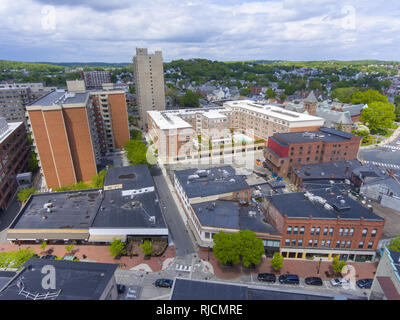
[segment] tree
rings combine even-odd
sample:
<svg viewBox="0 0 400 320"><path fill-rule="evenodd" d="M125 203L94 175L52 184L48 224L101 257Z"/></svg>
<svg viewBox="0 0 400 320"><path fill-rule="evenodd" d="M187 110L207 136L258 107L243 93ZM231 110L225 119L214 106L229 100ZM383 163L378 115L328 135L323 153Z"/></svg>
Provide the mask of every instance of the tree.
<svg viewBox="0 0 400 320"><path fill-rule="evenodd" d="M74 244L69 244L71 245L66 245L65 248L66 252L69 253L73 250L74 246Z"/></svg>
<svg viewBox="0 0 400 320"><path fill-rule="evenodd" d="M250 94L251 93L251 89L246 87L247 88L242 88L240 91L240 96L246 96Z"/></svg>
<svg viewBox="0 0 400 320"><path fill-rule="evenodd" d="M265 94L265 98L268 99L275 99L276 97L276 92L271 88L267 89L267 90Z"/></svg>
<svg viewBox="0 0 400 320"><path fill-rule="evenodd" d="M279 96L279 100L284 101L286 100L287 96L286 94L282 94Z"/></svg>
<svg viewBox="0 0 400 320"><path fill-rule="evenodd" d="M33 152L32 151L30 158L28 160L28 165L29 171L34 172L36 172L39 167L37 158L35 153Z"/></svg>
<svg viewBox="0 0 400 320"><path fill-rule="evenodd" d="M309 85L309 89L312 90L322 90L322 86L320 81L316 80L312 80L314 81L310 81Z"/></svg>
<svg viewBox="0 0 400 320"><path fill-rule="evenodd" d="M390 243L387 247L388 249L393 251L400 252L400 236L395 237L397 238L392 239Z"/></svg>
<svg viewBox="0 0 400 320"><path fill-rule="evenodd" d="M335 257L332 262L332 266L335 273L341 273L344 267L347 265L345 261L338 260L340 259L336 257Z"/></svg>
<svg viewBox="0 0 400 320"><path fill-rule="evenodd" d="M91 183L93 188L102 188L104 186L104 182L106 174L107 174L107 170L101 170L98 174L93 177Z"/></svg>
<svg viewBox="0 0 400 320"><path fill-rule="evenodd" d="M110 245L109 250L110 253L114 258L120 255L125 254L126 254L125 243L124 241L114 238Z"/></svg>
<svg viewBox="0 0 400 320"><path fill-rule="evenodd" d="M142 251L144 255L151 255L153 252L153 243L151 241L147 240L143 242L140 247L141 247Z"/></svg>
<svg viewBox="0 0 400 320"><path fill-rule="evenodd" d="M354 104L367 104L369 105L370 103L379 101L380 102L387 103L388 101L387 97L381 94L376 90L369 89L369 90L362 92L364 91L357 91L359 90L354 91L351 102Z"/></svg>
<svg viewBox="0 0 400 320"><path fill-rule="evenodd" d="M387 129L391 127L396 117L394 110L394 104L376 101L369 103L367 108L364 108L360 119L361 122L367 125L370 130L374 132L378 132Z"/></svg>
<svg viewBox="0 0 400 320"><path fill-rule="evenodd" d="M212 249L215 257L221 264L228 265L228 264L233 265L239 263L240 261L239 251L236 234L227 233L220 231L219 233L215 234L213 239L215 244Z"/></svg>
<svg viewBox="0 0 400 320"><path fill-rule="evenodd" d="M130 140L125 143L124 148L126 150L128 159L133 165L142 164L148 164L146 156L148 147L141 141L139 140Z"/></svg>
<svg viewBox="0 0 400 320"><path fill-rule="evenodd" d="M332 91L331 96L332 100L337 99L339 102L344 103L350 103L352 99L354 90L354 88L349 87L351 88L337 88Z"/></svg>
<svg viewBox="0 0 400 320"><path fill-rule="evenodd" d="M18 192L17 196L19 201L23 202L22 203L28 200L28 199L31 195L36 193L37 192L36 188L32 187L33 188L28 188L22 189Z"/></svg>
<svg viewBox="0 0 400 320"><path fill-rule="evenodd" d="M256 234L252 231L245 229L247 230L242 230L237 233L239 250L239 253L241 257L242 263L244 267L249 267L253 265L259 264L261 262L261 258L265 253L264 247L261 239L257 238Z"/></svg>
<svg viewBox="0 0 400 320"><path fill-rule="evenodd" d="M47 246L47 242L45 241L43 241L40 246L40 248L42 251L46 251L45 250Z"/></svg>
<svg viewBox="0 0 400 320"><path fill-rule="evenodd" d="M270 262L274 270L279 271L283 266L284 257L278 252L275 252L273 257Z"/></svg>

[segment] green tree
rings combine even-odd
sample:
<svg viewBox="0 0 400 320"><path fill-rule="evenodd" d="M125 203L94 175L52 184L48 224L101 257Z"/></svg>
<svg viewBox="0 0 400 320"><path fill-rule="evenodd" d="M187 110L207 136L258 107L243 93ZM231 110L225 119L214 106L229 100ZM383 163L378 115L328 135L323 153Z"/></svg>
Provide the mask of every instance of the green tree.
<svg viewBox="0 0 400 320"><path fill-rule="evenodd" d="M367 125L369 129L373 132L378 132L387 129L391 127L396 117L394 110L394 104L376 101L369 103L367 108L364 108L360 119L362 123Z"/></svg>
<svg viewBox="0 0 400 320"><path fill-rule="evenodd" d="M376 90L368 89L370 90L364 91L365 92L356 90L353 94L351 102L354 104L370 104L370 103L379 101L380 102L387 103L388 101L387 97L381 94Z"/></svg>
<svg viewBox="0 0 400 320"><path fill-rule="evenodd" d="M45 241L43 241L40 246L40 248L42 251L46 251L45 250L47 246L47 242Z"/></svg>
<svg viewBox="0 0 400 320"><path fill-rule="evenodd" d="M17 251L5 252L1 252L0 255L0 268L15 268L20 269L26 261L27 261L34 255L34 251L30 248L25 248L27 249L21 249Z"/></svg>
<svg viewBox="0 0 400 320"><path fill-rule="evenodd" d="M104 186L104 182L106 174L107 174L107 170L101 170L98 174L93 177L91 183L93 188L102 188Z"/></svg>
<svg viewBox="0 0 400 320"><path fill-rule="evenodd" d="M125 143L124 148L125 149L127 153L127 157L131 164L135 165L140 164L148 164L146 156L147 154L147 147L142 141L138 140L130 140Z"/></svg>
<svg viewBox="0 0 400 320"><path fill-rule="evenodd" d="M350 88L337 88L332 91L331 96L331 97L334 101L336 98L339 102L344 103L350 103L352 99L354 91L354 88Z"/></svg>
<svg viewBox="0 0 400 320"><path fill-rule="evenodd" d="M335 273L341 273L344 267L347 265L345 261L338 260L340 259L336 257L335 257L332 262L332 266Z"/></svg>
<svg viewBox="0 0 400 320"><path fill-rule="evenodd" d="M239 250L239 255L240 253L242 263L244 267L249 267L252 265L260 264L262 255L266 253L261 239L257 238L256 234L252 231L245 229L247 230L242 230L237 233Z"/></svg>
<svg viewBox="0 0 400 320"><path fill-rule="evenodd" d="M287 95L286 94L282 94L279 96L279 100L284 101L287 99Z"/></svg>
<svg viewBox="0 0 400 320"><path fill-rule="evenodd" d="M130 130L131 141L132 140L142 140L142 132L138 130Z"/></svg>
<svg viewBox="0 0 400 320"><path fill-rule="evenodd" d="M227 233L220 231L219 233L215 234L213 239L215 244L212 249L213 253L215 257L220 263L225 265L229 264L233 265L239 263L240 259L238 243L238 238L236 234Z"/></svg>
<svg viewBox="0 0 400 320"><path fill-rule="evenodd" d="M265 98L268 99L275 99L276 97L276 92L271 88L267 89L267 90L265 94Z"/></svg>
<svg viewBox="0 0 400 320"><path fill-rule="evenodd" d="M246 87L247 88L242 88L240 91L240 96L246 96L250 94L251 93L251 89Z"/></svg>
<svg viewBox="0 0 400 320"><path fill-rule="evenodd" d="M126 254L125 243L124 241L114 238L110 245L109 250L110 253L114 258L120 255L125 254Z"/></svg>
<svg viewBox="0 0 400 320"><path fill-rule="evenodd" d="M37 158L35 153L33 152L32 151L30 158L28 160L28 167L30 172L35 172L37 171L39 167Z"/></svg>
<svg viewBox="0 0 400 320"><path fill-rule="evenodd" d="M313 81L310 81L309 85L309 89L312 90L322 90L322 86L320 81L316 80L311 80Z"/></svg>
<svg viewBox="0 0 400 320"><path fill-rule="evenodd" d="M395 237L397 238L392 239L390 243L387 247L388 249L393 251L400 252L400 236Z"/></svg>
<svg viewBox="0 0 400 320"><path fill-rule="evenodd" d="M273 257L270 262L273 269L277 271L281 269L283 266L284 258L279 252L275 252Z"/></svg>
<svg viewBox="0 0 400 320"><path fill-rule="evenodd" d="M66 245L65 247L66 253L70 253L73 249L74 248L74 244L69 244L71 245Z"/></svg>
<svg viewBox="0 0 400 320"><path fill-rule="evenodd" d="M27 201L29 197L33 194L37 193L37 192L36 188L32 187L33 188L28 188L22 189L18 192L17 196L19 201L23 202Z"/></svg>
<svg viewBox="0 0 400 320"><path fill-rule="evenodd" d="M153 248L153 243L151 241L147 240L143 242L140 247L141 247L142 251L144 255L150 255L152 254L154 249Z"/></svg>

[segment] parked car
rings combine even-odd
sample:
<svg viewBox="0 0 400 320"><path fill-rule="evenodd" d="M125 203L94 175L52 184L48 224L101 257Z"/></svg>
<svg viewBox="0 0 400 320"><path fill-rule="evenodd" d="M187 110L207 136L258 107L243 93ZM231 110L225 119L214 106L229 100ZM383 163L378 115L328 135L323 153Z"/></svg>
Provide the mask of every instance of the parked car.
<svg viewBox="0 0 400 320"><path fill-rule="evenodd" d="M349 285L350 283L351 282L347 279L341 278L335 278L330 281L331 285L336 287L340 287L344 285Z"/></svg>
<svg viewBox="0 0 400 320"><path fill-rule="evenodd" d="M276 281L276 276L274 274L266 273L259 273L257 277L258 280L261 281L273 283L277 282Z"/></svg>
<svg viewBox="0 0 400 320"><path fill-rule="evenodd" d="M171 288L173 284L173 280L167 279L159 279L155 281L154 284L156 287L160 287Z"/></svg>
<svg viewBox="0 0 400 320"><path fill-rule="evenodd" d="M67 256L64 256L62 260L74 261L78 261L79 259L77 257L69 255L65 255Z"/></svg>
<svg viewBox="0 0 400 320"><path fill-rule="evenodd" d="M321 278L317 277L309 277L305 279L305 283L308 285L321 286L323 285L323 282Z"/></svg>
<svg viewBox="0 0 400 320"><path fill-rule="evenodd" d="M121 284L117 284L117 286L116 284L117 290L119 294L123 294L125 292L126 288L126 286Z"/></svg>
<svg viewBox="0 0 400 320"><path fill-rule="evenodd" d="M360 279L356 281L356 283L359 288L370 289L372 285L373 281L373 279Z"/></svg>
<svg viewBox="0 0 400 320"><path fill-rule="evenodd" d="M55 260L57 257L58 256L52 255L44 255L46 256L42 256L41 259Z"/></svg>
<svg viewBox="0 0 400 320"><path fill-rule="evenodd" d="M298 275L292 274L284 274L286 275L281 275L279 278L279 282L283 284L299 284L300 282Z"/></svg>

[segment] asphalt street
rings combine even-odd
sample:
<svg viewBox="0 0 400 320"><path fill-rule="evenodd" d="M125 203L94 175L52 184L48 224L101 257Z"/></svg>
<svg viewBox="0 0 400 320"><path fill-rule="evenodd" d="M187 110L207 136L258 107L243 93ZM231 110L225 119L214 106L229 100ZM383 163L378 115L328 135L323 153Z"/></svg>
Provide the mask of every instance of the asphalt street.
<svg viewBox="0 0 400 320"><path fill-rule="evenodd" d="M158 191L159 196L161 205L164 210L164 217L176 249L177 257L195 253L195 249L191 239L188 233L188 229L185 225L180 215L167 185L165 178L162 173L161 169L157 166L153 166L151 169L151 173Z"/></svg>

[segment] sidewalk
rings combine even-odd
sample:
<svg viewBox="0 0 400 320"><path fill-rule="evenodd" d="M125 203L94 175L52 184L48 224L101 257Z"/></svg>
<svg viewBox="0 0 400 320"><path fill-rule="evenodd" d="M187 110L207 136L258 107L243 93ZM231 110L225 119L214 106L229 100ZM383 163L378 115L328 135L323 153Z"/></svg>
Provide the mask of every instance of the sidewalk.
<svg viewBox="0 0 400 320"><path fill-rule="evenodd" d="M152 257L148 260L144 260L144 255L140 251L139 255L131 258L128 256L124 256L117 260L111 257L109 250L109 246L97 245L75 245L71 253L67 254L65 249L65 245L48 245L45 250L47 251L51 249L54 251L50 254L60 257L67 255L75 255L79 260L84 262L86 260L91 262L108 263L119 264L121 269L131 269L143 264L148 266L142 266L143 270L137 269L140 271L149 271L149 269L153 272L161 271L165 260L171 261L176 255L174 246L169 246L162 256L158 257ZM32 245L21 245L20 249L31 248L40 256L48 254L40 249L40 244L35 245L31 244ZM13 244L0 244L0 252L10 251L14 251L18 250L18 246ZM83 255L85 255L86 259L83 259Z"/></svg>
<svg viewBox="0 0 400 320"><path fill-rule="evenodd" d="M243 267L239 264L232 267L228 267L222 266L216 259L210 251L210 259L209 263L212 265L215 276L222 279L235 279L240 277L243 275L262 273L274 273L278 276L279 275L288 273L297 274L300 278L304 278L313 276L317 276L324 280L329 280L333 277L328 278L325 274L325 271L331 272L330 268L331 266L331 262L321 262L320 271L318 275L318 261L297 260L291 259L285 259L282 268L279 272L275 273L270 263L271 258L262 258L262 262L253 269L248 269ZM349 262L348 264L353 266L356 271L356 279L369 278L374 278L374 274L376 271L378 263ZM208 262L208 252L199 251L198 254L201 259Z"/></svg>
<svg viewBox="0 0 400 320"><path fill-rule="evenodd" d="M373 149L390 143L397 139L397 138L400 134L400 125L393 133L390 137L383 140L378 144L371 145L367 146L360 146L359 150L372 149Z"/></svg>

